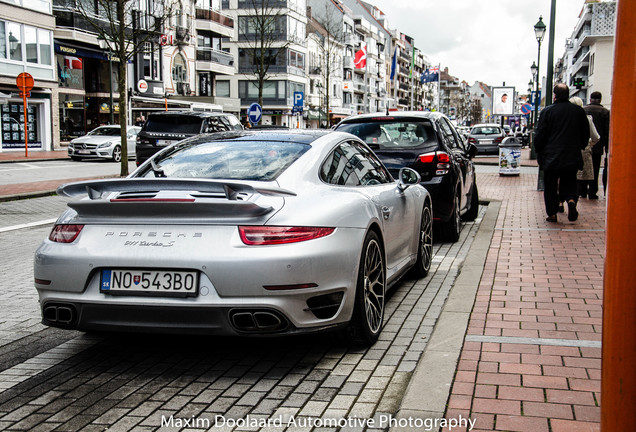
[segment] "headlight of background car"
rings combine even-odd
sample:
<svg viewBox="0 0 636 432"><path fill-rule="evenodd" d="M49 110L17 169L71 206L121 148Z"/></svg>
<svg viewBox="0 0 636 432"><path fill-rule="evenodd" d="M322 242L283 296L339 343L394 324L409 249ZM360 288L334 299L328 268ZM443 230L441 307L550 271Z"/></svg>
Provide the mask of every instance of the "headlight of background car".
<svg viewBox="0 0 636 432"><path fill-rule="evenodd" d="M105 142L107 143L103 143L97 146L99 147L96 148L105 148L109 147L114 143L112 142Z"/></svg>

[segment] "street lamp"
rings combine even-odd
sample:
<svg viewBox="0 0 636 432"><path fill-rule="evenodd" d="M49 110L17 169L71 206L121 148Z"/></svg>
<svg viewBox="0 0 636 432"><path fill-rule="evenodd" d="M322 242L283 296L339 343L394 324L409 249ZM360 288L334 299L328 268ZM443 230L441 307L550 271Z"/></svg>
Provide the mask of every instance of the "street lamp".
<svg viewBox="0 0 636 432"><path fill-rule="evenodd" d="M113 94L112 77L113 79L112 62L112 49L109 41L102 37L98 37L98 41L99 45L102 50L108 50L109 68L109 81L110 103L110 125L114 124L114 113Z"/></svg>
<svg viewBox="0 0 636 432"><path fill-rule="evenodd" d="M544 22L543 24L542 16L540 16L539 20L534 26L534 30L536 39L538 43L538 50L537 63L531 66L531 70L534 76L536 76L535 83L535 98L533 118L533 128L536 127L537 118L539 107L540 100L539 96L540 58L541 43L545 35L546 31L546 26ZM534 142L531 148L531 159L536 159L536 154L534 146Z"/></svg>

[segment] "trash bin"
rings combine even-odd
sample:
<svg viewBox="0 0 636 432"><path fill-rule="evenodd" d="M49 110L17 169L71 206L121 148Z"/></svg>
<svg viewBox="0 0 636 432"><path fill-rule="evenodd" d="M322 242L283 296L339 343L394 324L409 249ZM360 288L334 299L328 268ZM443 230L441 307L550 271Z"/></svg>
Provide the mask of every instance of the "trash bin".
<svg viewBox="0 0 636 432"><path fill-rule="evenodd" d="M514 137L506 137L499 145L499 175L520 175L522 141Z"/></svg>

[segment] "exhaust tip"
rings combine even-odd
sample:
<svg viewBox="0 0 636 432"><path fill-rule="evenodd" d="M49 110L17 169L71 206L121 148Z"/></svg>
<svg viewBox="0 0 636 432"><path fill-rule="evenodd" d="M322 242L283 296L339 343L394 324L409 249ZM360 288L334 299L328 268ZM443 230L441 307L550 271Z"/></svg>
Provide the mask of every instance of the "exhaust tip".
<svg viewBox="0 0 636 432"><path fill-rule="evenodd" d="M230 312L230 321L233 327L239 332L260 333L265 333L278 332L286 330L289 324L286 318L276 311L270 310L234 310Z"/></svg>
<svg viewBox="0 0 636 432"><path fill-rule="evenodd" d="M77 317L76 309L73 305L67 304L45 304L42 311L43 323L49 325L61 327L70 327L74 325Z"/></svg>

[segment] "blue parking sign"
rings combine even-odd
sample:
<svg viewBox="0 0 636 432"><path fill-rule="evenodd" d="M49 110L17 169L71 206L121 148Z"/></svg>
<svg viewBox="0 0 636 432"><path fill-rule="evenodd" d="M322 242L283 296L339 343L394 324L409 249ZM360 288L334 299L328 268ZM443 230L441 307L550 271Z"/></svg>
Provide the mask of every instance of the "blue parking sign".
<svg viewBox="0 0 636 432"><path fill-rule="evenodd" d="M294 92L294 106L300 106L300 107L304 106L304 93L302 92Z"/></svg>

